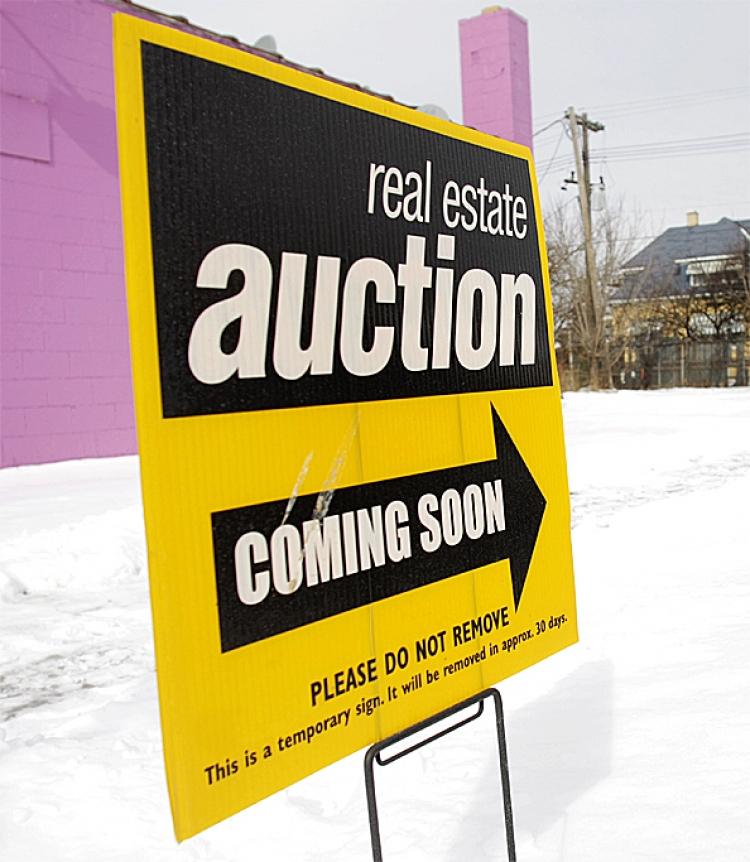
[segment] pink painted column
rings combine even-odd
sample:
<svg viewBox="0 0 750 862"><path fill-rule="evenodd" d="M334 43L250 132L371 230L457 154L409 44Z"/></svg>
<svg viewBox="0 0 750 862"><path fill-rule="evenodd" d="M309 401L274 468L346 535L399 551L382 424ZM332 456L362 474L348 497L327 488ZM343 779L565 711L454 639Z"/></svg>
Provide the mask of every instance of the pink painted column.
<svg viewBox="0 0 750 862"><path fill-rule="evenodd" d="M112 46L112 5L94 0L0 0L0 63L2 90L0 112L0 467L136 452L121 225Z"/></svg>
<svg viewBox="0 0 750 862"><path fill-rule="evenodd" d="M464 125L530 147L532 143L531 99L527 21L508 9L492 7L477 17L461 20L459 24Z"/></svg>

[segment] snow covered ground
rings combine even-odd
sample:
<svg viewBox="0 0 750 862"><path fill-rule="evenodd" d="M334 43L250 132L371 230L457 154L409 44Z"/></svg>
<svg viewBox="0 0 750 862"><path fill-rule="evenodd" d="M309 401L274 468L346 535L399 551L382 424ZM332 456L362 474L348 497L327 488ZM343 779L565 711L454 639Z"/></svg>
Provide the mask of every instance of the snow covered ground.
<svg viewBox="0 0 750 862"><path fill-rule="evenodd" d="M750 831L750 389L566 394L564 401L574 526L573 536L582 643L503 683L519 860L606 862L719 859L728 862L748 859ZM161 754L141 507L136 457L9 469L0 472L0 858L5 862L256 860L366 860L370 857L361 752L178 846L173 838ZM487 716L377 774L386 860L504 859L496 757Z"/></svg>

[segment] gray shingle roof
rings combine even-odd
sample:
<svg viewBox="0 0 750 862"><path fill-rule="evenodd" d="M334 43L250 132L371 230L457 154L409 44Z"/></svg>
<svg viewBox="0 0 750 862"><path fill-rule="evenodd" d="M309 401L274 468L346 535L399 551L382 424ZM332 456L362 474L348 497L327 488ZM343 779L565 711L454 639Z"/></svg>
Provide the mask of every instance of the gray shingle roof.
<svg viewBox="0 0 750 862"><path fill-rule="evenodd" d="M644 267L656 263L664 264L682 260L726 254L736 252L743 242L749 242L750 220L734 221L723 217L719 222L711 224L670 228L654 240L625 264L625 269ZM746 232L744 237L741 228Z"/></svg>

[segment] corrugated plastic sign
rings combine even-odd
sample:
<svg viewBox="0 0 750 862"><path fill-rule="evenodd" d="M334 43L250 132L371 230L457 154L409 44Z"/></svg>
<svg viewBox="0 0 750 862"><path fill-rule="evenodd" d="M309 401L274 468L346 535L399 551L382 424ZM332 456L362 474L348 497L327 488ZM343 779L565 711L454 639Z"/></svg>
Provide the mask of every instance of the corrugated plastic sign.
<svg viewBox="0 0 750 862"><path fill-rule="evenodd" d="M537 189L529 150L254 55L127 16L116 16L116 76L131 340L165 759L177 837L182 840L365 745L392 734L570 645L577 639L568 495L559 388L551 342L551 308Z"/></svg>

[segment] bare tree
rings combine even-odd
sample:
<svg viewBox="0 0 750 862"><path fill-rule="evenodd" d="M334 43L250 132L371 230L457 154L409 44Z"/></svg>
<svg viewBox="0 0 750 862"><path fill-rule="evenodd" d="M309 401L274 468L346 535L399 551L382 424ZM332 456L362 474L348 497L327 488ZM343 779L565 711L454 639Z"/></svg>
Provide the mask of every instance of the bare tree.
<svg viewBox="0 0 750 862"><path fill-rule="evenodd" d="M592 297L588 280L583 229L580 213L571 200L557 204L548 209L544 219L555 322L555 341L563 387L568 388L612 386L611 369L621 354L624 342L613 323L611 301L618 284L624 263L633 255L637 239L639 219L626 216L622 202L594 214L592 226L597 275L596 296ZM596 300L603 314L593 315L590 306Z"/></svg>

